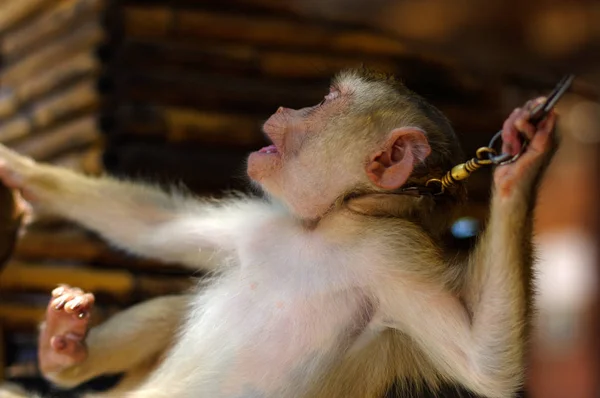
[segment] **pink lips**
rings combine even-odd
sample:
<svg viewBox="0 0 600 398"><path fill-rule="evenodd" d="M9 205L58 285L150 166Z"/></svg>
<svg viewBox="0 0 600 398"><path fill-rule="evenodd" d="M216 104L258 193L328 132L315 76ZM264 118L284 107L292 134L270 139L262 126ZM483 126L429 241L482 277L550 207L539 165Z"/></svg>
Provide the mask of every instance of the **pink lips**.
<svg viewBox="0 0 600 398"><path fill-rule="evenodd" d="M274 154L278 153L278 151L275 145L270 145L259 150L259 153Z"/></svg>

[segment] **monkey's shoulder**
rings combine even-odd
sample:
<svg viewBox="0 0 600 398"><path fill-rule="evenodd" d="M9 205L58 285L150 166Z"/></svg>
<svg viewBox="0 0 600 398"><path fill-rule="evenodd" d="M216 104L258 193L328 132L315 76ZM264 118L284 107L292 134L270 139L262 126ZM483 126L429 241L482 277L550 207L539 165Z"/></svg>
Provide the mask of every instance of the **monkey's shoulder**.
<svg viewBox="0 0 600 398"><path fill-rule="evenodd" d="M415 271L419 274L441 274L444 269L443 252L440 245L418 224L411 220L399 217L375 217L359 215L349 212L341 213L327 222L325 230L321 235L338 246L345 247L347 252L356 257L366 259L382 273L402 271Z"/></svg>
<svg viewBox="0 0 600 398"><path fill-rule="evenodd" d="M417 247L423 250L437 250L438 245L426 231L419 224L412 220L400 217L380 217L356 214L349 212L340 212L328 226L330 230L334 231L339 235L355 241L367 241L372 244L383 245L392 250L406 251Z"/></svg>

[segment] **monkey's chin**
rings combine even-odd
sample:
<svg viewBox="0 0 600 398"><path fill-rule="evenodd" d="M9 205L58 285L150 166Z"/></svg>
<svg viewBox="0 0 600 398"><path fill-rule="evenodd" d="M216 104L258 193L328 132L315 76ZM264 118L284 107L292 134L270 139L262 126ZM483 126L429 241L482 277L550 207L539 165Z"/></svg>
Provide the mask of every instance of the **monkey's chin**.
<svg viewBox="0 0 600 398"><path fill-rule="evenodd" d="M282 162L280 154L275 150L274 152L266 150L270 148L269 146L258 151L252 152L249 157L247 163L247 175L253 180L264 185L266 179L272 178L281 167Z"/></svg>

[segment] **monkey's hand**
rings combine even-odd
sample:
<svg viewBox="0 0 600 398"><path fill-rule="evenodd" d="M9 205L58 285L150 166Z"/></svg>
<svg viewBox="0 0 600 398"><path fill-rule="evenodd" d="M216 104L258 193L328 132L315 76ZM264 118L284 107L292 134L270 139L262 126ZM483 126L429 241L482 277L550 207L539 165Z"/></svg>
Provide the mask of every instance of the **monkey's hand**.
<svg viewBox="0 0 600 398"><path fill-rule="evenodd" d="M35 201L35 195L30 184L32 178L40 172L44 167L28 157L21 155L1 144L0 145L0 180L8 187L20 191L24 199L30 202Z"/></svg>
<svg viewBox="0 0 600 398"><path fill-rule="evenodd" d="M503 145L502 152L515 155L521 151L522 146L521 135L529 139L529 144L516 162L498 167L494 174L494 182L497 193L504 197L512 196L513 192L532 187L537 180L544 167L554 152L553 131L556 119L555 113L551 112L546 119L539 123L537 127L528 122L531 111L535 106L543 102L545 98L541 97L526 103L524 108L516 108L504 123L502 135Z"/></svg>

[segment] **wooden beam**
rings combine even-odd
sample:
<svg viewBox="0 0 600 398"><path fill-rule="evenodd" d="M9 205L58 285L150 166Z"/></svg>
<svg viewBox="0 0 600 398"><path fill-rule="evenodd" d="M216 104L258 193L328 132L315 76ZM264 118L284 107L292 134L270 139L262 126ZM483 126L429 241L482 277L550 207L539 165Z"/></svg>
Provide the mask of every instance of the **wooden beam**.
<svg viewBox="0 0 600 398"><path fill-rule="evenodd" d="M69 33L69 35L53 43L33 54L17 62L6 67L0 74L0 81L2 85L6 85L11 87L15 87L28 80L39 73L47 69L49 65L53 65L59 62L83 51L91 51L105 39L105 33L102 27L97 22L91 22Z"/></svg>
<svg viewBox="0 0 600 398"><path fill-rule="evenodd" d="M183 275L188 275L190 271L178 266L129 256L112 249L102 241L79 228L54 228L49 230L30 228L18 241L14 253L14 259L30 262L53 261L58 261L105 265L112 267L118 267L126 269L173 273Z"/></svg>
<svg viewBox="0 0 600 398"><path fill-rule="evenodd" d="M55 0L20 0L16 1L9 1L0 5L0 33L4 33L11 28L31 15L41 10L53 2Z"/></svg>
<svg viewBox="0 0 600 398"><path fill-rule="evenodd" d="M21 221L22 211L17 205L15 190L9 189L5 184L0 184L0 224L2 227L0 235L0 273L8 260L10 259L14 251L15 245L18 238L18 234L21 227Z"/></svg>
<svg viewBox="0 0 600 398"><path fill-rule="evenodd" d="M100 270L96 268L86 267L82 264L75 266L43 263L37 264L18 261L12 261L5 268L0 279L0 289L3 293L12 292L35 292L49 294L58 284L65 284L78 287L85 291L107 295L125 303L133 297L152 297L183 292L192 286L191 278L174 276L161 276L133 275L129 272L124 270Z"/></svg>
<svg viewBox="0 0 600 398"><path fill-rule="evenodd" d="M93 18L97 20L101 20L101 12L104 6L104 0L62 0L53 5L46 11L27 24L6 34L0 44L0 50L3 56L4 62L12 62L38 47L56 39L59 35L63 34L88 21Z"/></svg>
<svg viewBox="0 0 600 398"><path fill-rule="evenodd" d="M101 136L94 116L85 116L59 126L47 131L28 136L18 142L11 145L12 148L18 152L40 161L49 161L56 157L69 151L87 147L99 142Z"/></svg>
<svg viewBox="0 0 600 398"><path fill-rule="evenodd" d="M335 23L357 24L361 26L368 26L375 31L390 35L405 45L407 50L448 58L465 70L478 71L492 77L507 79L517 76L528 81L548 86L554 84L562 74L569 72L582 73L596 71L600 65L600 40L592 28L600 15L600 10L589 0L549 3L542 0L529 1L519 14L514 12L515 7L523 7L522 3L516 0L493 0L486 2L486 11L482 12L478 0L468 0L459 7L452 0L441 0L423 3L403 1L377 0L377 6L370 0L353 0L351 7L345 0L333 0L326 3L297 0L290 0L289 5L296 14L305 18L318 19Z"/></svg>
<svg viewBox="0 0 600 398"><path fill-rule="evenodd" d="M389 57L376 56L362 57L351 54L337 54L330 51L311 51L294 49L282 50L271 50L249 44L237 43L224 43L213 40L206 40L188 43L177 40L144 40L126 39L112 57L113 67L120 67L169 71L219 71L220 73L244 75L256 75L274 78L301 79L329 78L340 70L349 67L364 65L386 72L394 72L401 68L402 64Z"/></svg>
<svg viewBox="0 0 600 398"><path fill-rule="evenodd" d="M202 108L208 110L217 110L228 109L232 112L250 113L254 112L261 113L266 117L265 109L275 110L282 104L294 108L299 108L318 103L327 91L328 85L328 79L320 83L291 82L243 77L224 76L215 73L211 74L182 74L176 75L154 74L148 74L137 71L122 71L106 78L112 81L115 88L113 93L115 99L127 101L135 101L180 107Z"/></svg>
<svg viewBox="0 0 600 398"><path fill-rule="evenodd" d="M256 15L251 18L243 15L195 9L178 9L162 7L124 6L124 29L126 37L147 38L162 38L169 37L181 39L214 39L229 42L251 43L257 45L284 48L320 48L347 54L398 55L407 54L406 47L400 42L364 29L349 28L337 29L330 25L313 22L301 22L291 19L285 19Z"/></svg>
<svg viewBox="0 0 600 398"><path fill-rule="evenodd" d="M40 322L44 319L45 313L45 308L40 306L35 306L0 302L0 324L4 325L5 329L10 330L24 330L22 329L34 330Z"/></svg>
<svg viewBox="0 0 600 398"><path fill-rule="evenodd" d="M7 366L6 353L6 342L4 332L4 327L3 327L1 319L0 320L0 386L1 386L5 379L5 374Z"/></svg>
<svg viewBox="0 0 600 398"><path fill-rule="evenodd" d="M165 184L171 186L174 181L181 182L194 192L201 193L215 194L227 189L247 189L248 185L245 164L249 151L230 148L208 148L204 145L196 145L189 143L179 145L135 140L131 142L123 142L116 145L108 144L104 157L106 170L113 175L130 177L134 176L139 179ZM210 170L210 173L200 172L198 170Z"/></svg>
<svg viewBox="0 0 600 398"><path fill-rule="evenodd" d="M15 118L8 121L0 127L0 142L7 143L20 139L30 135L34 132L51 126L62 119L79 114L94 110L99 105L99 95L96 89L96 82L92 79L88 79L68 88L63 92L58 93L49 98L37 103L29 113L20 115Z"/></svg>
<svg viewBox="0 0 600 398"><path fill-rule="evenodd" d="M4 292L11 291L33 291L45 293L49 292L61 283L79 287L86 291L97 292L102 292L123 300L132 292L135 286L133 275L123 271L93 270L83 267L79 267L28 263L17 261L12 261L5 268L0 279L0 290Z"/></svg>
<svg viewBox="0 0 600 398"><path fill-rule="evenodd" d="M47 70L37 73L26 80L14 86L10 86L5 83L0 89L0 121L5 120L19 111L19 109L31 103L37 99L74 82L78 79L93 76L100 70L100 64L94 54L88 51L83 52L59 61L52 67Z"/></svg>
<svg viewBox="0 0 600 398"><path fill-rule="evenodd" d="M208 144L218 144L242 147L257 146L265 141L260 127L265 120L256 116L210 111L204 111L186 108L151 106L121 106L112 115L106 114L103 117L105 128L109 133L138 136L142 139L155 138L173 143L184 142L200 142Z"/></svg>
<svg viewBox="0 0 600 398"><path fill-rule="evenodd" d="M103 173L102 157L103 151L103 146L96 144L89 149L82 151L74 151L48 160L54 165L67 168L87 175L98 176Z"/></svg>

